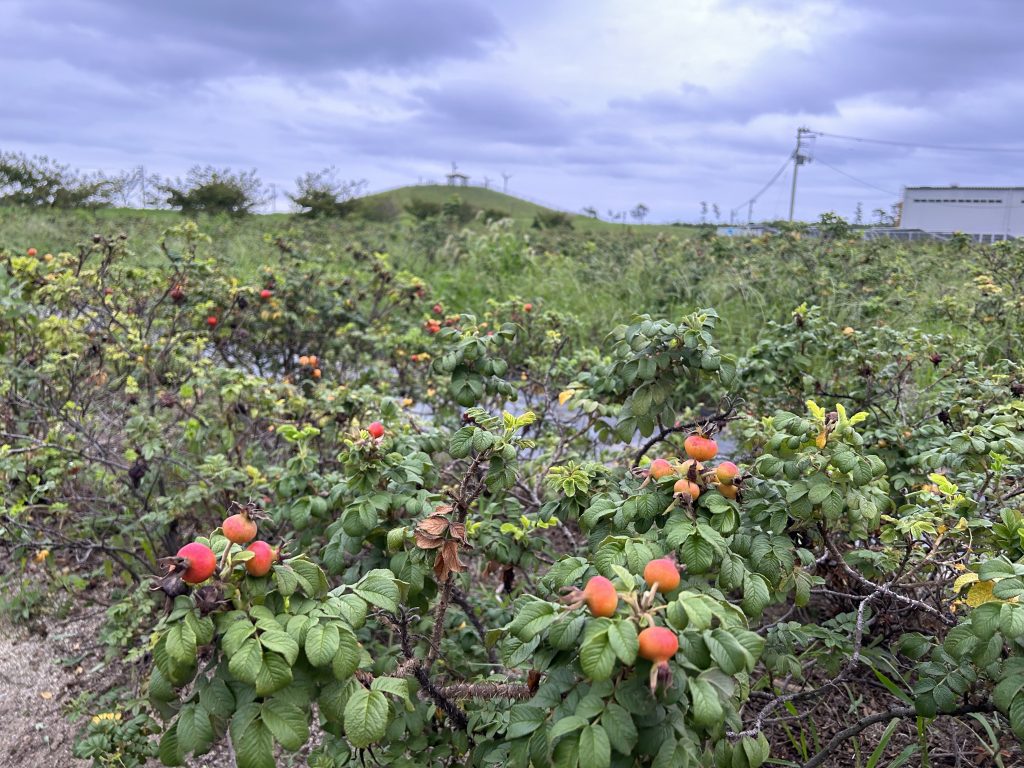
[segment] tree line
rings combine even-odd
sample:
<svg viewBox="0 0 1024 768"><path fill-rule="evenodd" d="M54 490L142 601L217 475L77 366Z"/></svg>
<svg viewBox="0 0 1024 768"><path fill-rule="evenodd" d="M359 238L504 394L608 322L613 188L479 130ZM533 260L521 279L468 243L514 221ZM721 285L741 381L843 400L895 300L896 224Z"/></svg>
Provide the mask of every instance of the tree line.
<svg viewBox="0 0 1024 768"><path fill-rule="evenodd" d="M255 169L242 171L208 165L195 165L181 178L146 173L142 166L114 174L80 171L46 156L32 156L18 152L0 152L0 205L59 209L121 207L176 209L188 214L204 213L243 216L270 202L276 195L276 188L261 181ZM353 213L357 204L356 198L365 190L366 181L344 179L334 166L304 174L296 179L294 192L285 195L304 215L341 217Z"/></svg>

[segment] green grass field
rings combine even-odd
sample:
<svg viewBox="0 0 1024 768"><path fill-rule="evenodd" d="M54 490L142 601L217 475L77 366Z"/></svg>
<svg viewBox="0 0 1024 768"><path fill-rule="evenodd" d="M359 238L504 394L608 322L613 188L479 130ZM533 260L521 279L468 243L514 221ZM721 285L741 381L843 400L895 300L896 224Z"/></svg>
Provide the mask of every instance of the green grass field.
<svg viewBox="0 0 1024 768"><path fill-rule="evenodd" d="M818 305L837 322L856 327L872 323L965 335L968 321L980 319L977 302L999 298L979 293L973 279L982 273L1010 283L1014 278L1006 249L972 248L962 251L950 245L847 240L824 241L787 235L755 239L719 238L683 227L621 226L575 217L572 229L537 230L530 225L539 207L492 190L469 187L460 190L476 206L508 205L514 220L486 225L477 220L463 227L435 217L421 222L406 213L383 223L358 218L312 220L284 213L243 218L201 217L198 226L211 239L207 252L226 264L242 283L255 279L264 265L278 263L283 254L274 244L279 238L291 244L302 259L322 264L327 272L345 273L357 253L387 252L394 266L427 280L433 295L452 311L482 313L491 301L514 296L572 315L595 334L640 313L674 317L698 307L714 306L723 316L722 338L741 348L754 343L766 321L784 321L799 304ZM72 251L95 234L124 234L139 266L164 269L167 261L159 246L161 234L184 219L172 211L110 209L91 211L0 209L0 247L18 253L31 246L42 252ZM418 195L444 201L451 187L408 187L390 193L400 205ZM1000 308L984 308L993 339L1009 338L1017 331L1001 320Z"/></svg>

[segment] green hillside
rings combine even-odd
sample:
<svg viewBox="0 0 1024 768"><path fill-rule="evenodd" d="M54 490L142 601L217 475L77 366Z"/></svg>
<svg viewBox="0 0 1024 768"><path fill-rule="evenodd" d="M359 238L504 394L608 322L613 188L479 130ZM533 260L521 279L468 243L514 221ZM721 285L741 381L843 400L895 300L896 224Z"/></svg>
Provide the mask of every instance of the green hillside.
<svg viewBox="0 0 1024 768"><path fill-rule="evenodd" d="M524 224L531 224L538 213L551 213L556 210L491 189L475 186L455 187L444 185L412 185L367 196L361 199L370 204L379 203L390 200L400 209L404 210L405 206L415 199L441 205L455 195L476 208L499 210L505 212L512 218ZM562 211L571 217L574 229L583 230L622 228L624 224L605 221L566 211ZM644 231L669 230L677 234L694 229L693 227L665 225L642 225ZM633 221L628 226L637 226Z"/></svg>

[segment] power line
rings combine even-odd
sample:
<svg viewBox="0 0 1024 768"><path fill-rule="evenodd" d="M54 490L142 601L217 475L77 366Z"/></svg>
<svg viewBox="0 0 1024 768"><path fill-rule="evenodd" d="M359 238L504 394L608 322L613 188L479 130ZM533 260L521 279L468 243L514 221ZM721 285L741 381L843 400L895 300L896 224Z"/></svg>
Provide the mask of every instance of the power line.
<svg viewBox="0 0 1024 768"><path fill-rule="evenodd" d="M812 133L817 136L852 141L856 142L924 149L930 149L946 151L958 151L992 153L1024 153L1024 148L966 146L962 145L950 145L919 143L882 139L859 137L813 131Z"/></svg>
<svg viewBox="0 0 1024 768"><path fill-rule="evenodd" d="M886 189L884 189L862 179L860 179L845 172L818 157L815 161L829 168L835 172L851 180L889 195L897 197L900 195L899 194Z"/></svg>
<svg viewBox="0 0 1024 768"><path fill-rule="evenodd" d="M731 219L733 215L745 206L751 205L775 183L787 168L793 159L793 155L789 155L781 166L770 179L756 194L746 201L737 206L729 211Z"/></svg>

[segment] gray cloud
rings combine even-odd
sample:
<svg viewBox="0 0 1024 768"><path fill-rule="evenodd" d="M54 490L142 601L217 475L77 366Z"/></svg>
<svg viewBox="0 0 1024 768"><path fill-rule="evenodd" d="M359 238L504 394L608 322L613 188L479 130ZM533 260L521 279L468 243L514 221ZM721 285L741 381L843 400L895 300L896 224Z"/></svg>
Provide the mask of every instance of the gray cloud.
<svg viewBox="0 0 1024 768"><path fill-rule="evenodd" d="M120 81L166 83L231 75L272 73L302 75L347 69L406 69L452 58L480 58L501 36L500 24L487 5L466 0L439 0L428 2L337 0L290 2L242 0L175 0L171 2L137 2L133 0L16 0L8 3L10 15L0 38L6 57L65 60L80 68L101 72Z"/></svg>
<svg viewBox="0 0 1024 768"><path fill-rule="evenodd" d="M874 0L770 0L772 13L785 14L808 7L826 8L834 20L800 43L773 40L746 71L719 82L700 73L647 70L626 92L577 64L591 55L600 35L577 35L591 48L555 52L565 65L551 78L522 64L553 8L535 0L526 9L476 0L335 0L287 4L269 0L134 2L127 0L7 0L0 32L1 135L9 148L48 153L81 167L148 165L174 175L196 162L259 168L267 179L287 184L300 172L332 163L378 187L440 176L453 159L478 181L506 169L516 174L515 191L574 209L584 204L620 208L645 200L659 219L694 218L698 200L718 201L726 212L758 190L792 148L794 130L803 123L822 131L918 143L1008 145L1018 141L1018 116L1024 108L1024 48L1016 43L1024 18L1024 4L997 1L913 0L898 4ZM820 162L801 170L800 213L809 217L831 207L848 214L859 199L870 208L890 202L891 196L837 173L829 165L884 190L917 183L1021 183L1007 157L850 142L824 136L813 147ZM574 25L612 19L617 8L581 2ZM720 0L718 13L766 9L761 0ZM757 213L770 216L787 196L774 188L758 203ZM622 72L657 64L621 60Z"/></svg>

